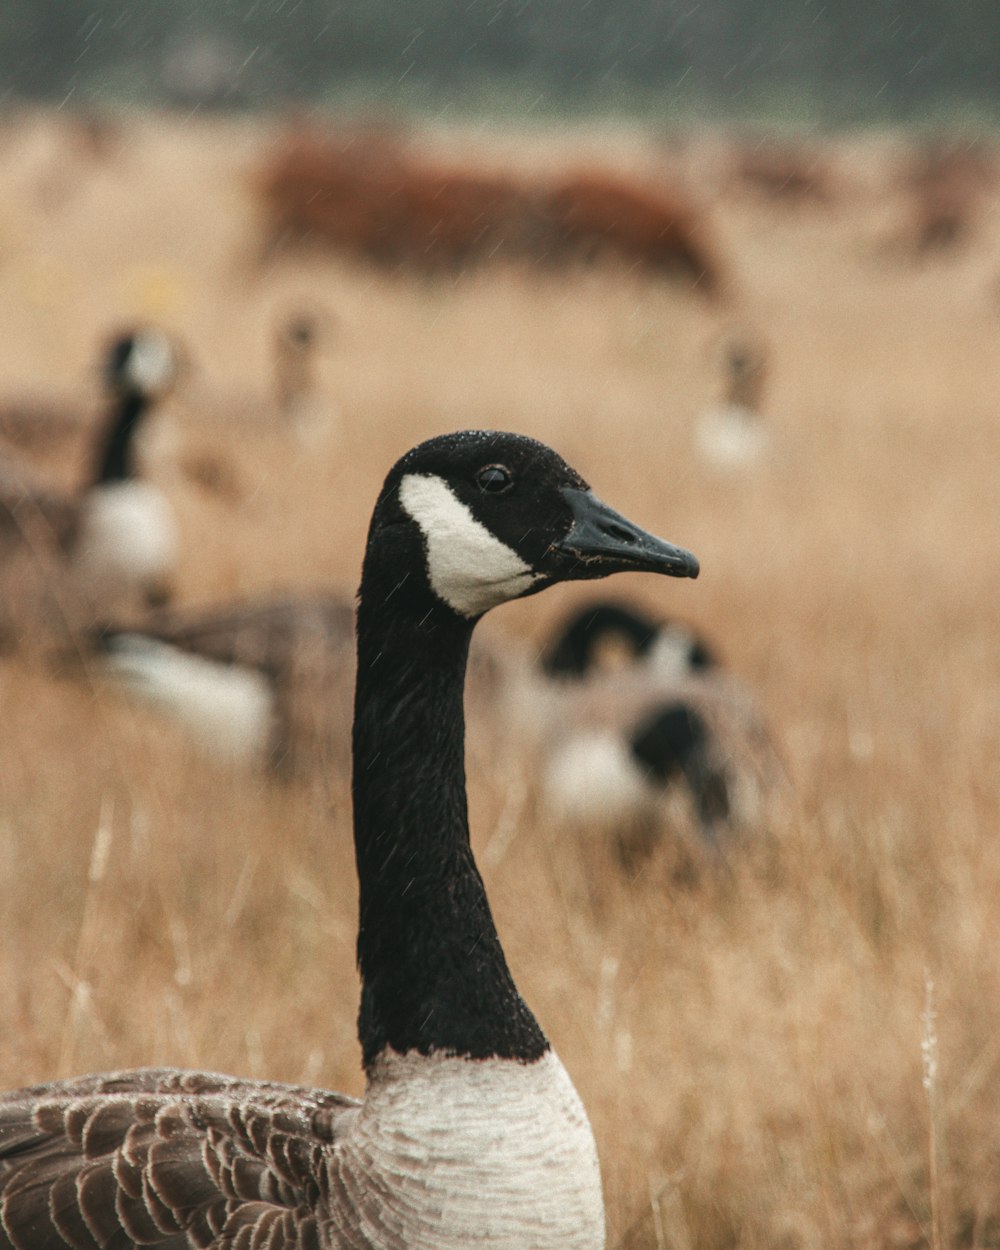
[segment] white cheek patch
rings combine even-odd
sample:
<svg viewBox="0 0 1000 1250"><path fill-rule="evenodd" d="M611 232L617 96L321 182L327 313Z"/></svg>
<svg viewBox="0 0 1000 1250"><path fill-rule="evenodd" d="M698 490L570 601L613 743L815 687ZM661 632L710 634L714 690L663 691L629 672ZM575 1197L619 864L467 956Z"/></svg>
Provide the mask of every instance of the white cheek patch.
<svg viewBox="0 0 1000 1250"><path fill-rule="evenodd" d="M399 499L403 508L419 527L424 538L429 582L434 592L458 614L473 617L522 594L541 576L477 520L439 476L408 474L400 482Z"/></svg>
<svg viewBox="0 0 1000 1250"><path fill-rule="evenodd" d="M653 645L642 662L659 677L678 680L690 676L693 670L692 658L693 636L685 628L668 625L661 629Z"/></svg>
<svg viewBox="0 0 1000 1250"><path fill-rule="evenodd" d="M143 394L155 394L173 382L175 370L174 355L169 339L164 335L154 331L147 331L136 337L127 361L126 374L129 382Z"/></svg>

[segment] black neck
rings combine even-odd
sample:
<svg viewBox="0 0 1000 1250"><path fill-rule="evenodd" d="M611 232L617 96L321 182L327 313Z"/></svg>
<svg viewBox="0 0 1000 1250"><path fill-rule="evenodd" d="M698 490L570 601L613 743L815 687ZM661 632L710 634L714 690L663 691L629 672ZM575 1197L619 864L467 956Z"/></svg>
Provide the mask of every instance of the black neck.
<svg viewBox="0 0 1000 1250"><path fill-rule="evenodd" d="M128 391L115 401L108 427L106 440L101 448L94 476L94 485L126 480L134 475L133 456L133 439L140 420L148 404L147 398L133 391Z"/></svg>
<svg viewBox="0 0 1000 1250"><path fill-rule="evenodd" d="M366 565L358 611L358 666L355 709L353 789L356 857L360 884L359 965L362 981L359 1033L366 1068L387 1045L400 1053L441 1051L475 1058L502 1057L531 1061L547 1051L548 1042L513 984L470 847L464 771L463 686L472 624L443 607L424 585L397 587L398 573L386 578L385 593L379 593L380 577Z"/></svg>

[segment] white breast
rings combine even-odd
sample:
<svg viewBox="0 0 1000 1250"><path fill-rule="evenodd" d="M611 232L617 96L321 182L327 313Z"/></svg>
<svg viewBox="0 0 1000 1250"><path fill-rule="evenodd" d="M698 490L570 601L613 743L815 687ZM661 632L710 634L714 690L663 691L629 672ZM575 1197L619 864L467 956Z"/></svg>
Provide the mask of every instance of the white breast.
<svg viewBox="0 0 1000 1250"><path fill-rule="evenodd" d="M725 404L711 409L703 415L696 428L696 448L700 456L708 463L720 469L732 469L752 465L764 457L768 442L766 429L757 413L738 405Z"/></svg>
<svg viewBox="0 0 1000 1250"><path fill-rule="evenodd" d="M220 664L142 635L122 634L114 639L103 661L103 671L122 685L130 696L157 708L173 718L197 744L217 758L234 763L262 763L272 742L274 693L266 679L256 671Z"/></svg>
<svg viewBox="0 0 1000 1250"><path fill-rule="evenodd" d="M294 396L287 405L285 416L299 446L305 450L317 450L335 435L341 423L339 408L326 396L309 392Z"/></svg>
<svg viewBox="0 0 1000 1250"><path fill-rule="evenodd" d="M541 791L546 811L555 819L586 829L617 828L635 816L652 809L656 799L655 791L644 778L621 734L596 729L567 738L553 747L542 776Z"/></svg>
<svg viewBox="0 0 1000 1250"><path fill-rule="evenodd" d="M82 507L76 557L83 574L98 579L108 579L128 589L142 589L166 578L176 563L179 545L176 525L171 507L161 492L150 484L136 481L120 481L98 487L89 493Z"/></svg>
<svg viewBox="0 0 1000 1250"><path fill-rule="evenodd" d="M391 1053L377 1061L362 1108L350 1134L333 1159L334 1191L344 1193L346 1210L334 1214L331 1245L361 1249L413 1247L422 1250L601 1250L605 1243L603 1205L595 1144L585 1111L559 1059L551 1051L533 1063Z"/></svg>

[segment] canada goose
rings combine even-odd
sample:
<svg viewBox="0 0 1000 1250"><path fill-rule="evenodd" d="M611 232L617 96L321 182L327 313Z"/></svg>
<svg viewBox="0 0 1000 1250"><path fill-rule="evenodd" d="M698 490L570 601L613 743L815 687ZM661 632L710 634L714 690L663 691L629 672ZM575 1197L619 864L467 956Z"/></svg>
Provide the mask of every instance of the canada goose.
<svg viewBox="0 0 1000 1250"><path fill-rule="evenodd" d="M348 765L347 741L352 712L354 677L354 603L345 596L329 592L252 600L206 609L166 609L148 615L139 626L120 628L105 624L96 633L92 672L107 679L129 699L153 707L182 728L199 747L224 764L252 767L264 766L281 778L301 777ZM466 707L472 704L474 719L491 721L505 684L523 673L516 648L502 650L476 635L471 646L466 686Z"/></svg>
<svg viewBox="0 0 1000 1250"><path fill-rule="evenodd" d="M322 594L242 602L208 610L165 610L149 616L139 629L102 629L94 665L101 676L109 677L131 698L154 706L183 727L199 746L230 764L266 765L283 776L299 775L340 758L347 764L346 746L354 673L354 606L345 596Z"/></svg>
<svg viewBox="0 0 1000 1250"><path fill-rule="evenodd" d="M155 330L141 330L115 339L106 356L105 377L110 399L108 417L96 440L94 458L86 484L78 497L64 497L40 487L15 461L0 477L0 525L5 561L27 544L36 556L60 556L71 574L76 593L92 606L132 606L165 600L179 544L171 507L159 489L137 477L133 446L146 414L173 383L176 359L168 337ZM60 561L54 560L44 572L54 573Z"/></svg>
<svg viewBox="0 0 1000 1250"><path fill-rule="evenodd" d="M753 827L759 820L764 799L783 774L761 717L748 691L719 665L713 650L695 633L679 623L656 621L643 611L613 600L586 604L566 621L542 656L541 669L549 679L540 784L543 806L564 821L614 833L626 855L651 849L666 818L683 819L686 806L702 838L714 847L727 829ZM602 664L609 638L626 648L614 663ZM688 797L678 807L679 789Z"/></svg>
<svg viewBox="0 0 1000 1250"><path fill-rule="evenodd" d="M331 312L319 307L302 304L274 319L269 331L270 360L273 372L268 387L264 391L243 387L229 389L195 375L184 396L185 404L197 414L198 426L179 462L184 475L207 492L231 503L251 498L272 468L274 454L299 456L319 450L338 432L341 411L322 381L322 357L332 341L337 323ZM219 436L223 431L226 439L220 446ZM266 448L259 447L259 440L266 441Z"/></svg>
<svg viewBox="0 0 1000 1250"><path fill-rule="evenodd" d="M549 676L582 678L597 671L606 663L602 652L611 645L618 644L625 654L625 662L629 664L640 662L648 670L661 677L684 676L716 666L716 657L705 640L680 623L653 619L640 610L619 601L604 599L586 604L567 619L542 654L540 663L543 672Z"/></svg>
<svg viewBox="0 0 1000 1250"><path fill-rule="evenodd" d="M463 681L473 626L488 609L564 580L600 578L625 569L693 578L699 569L692 555L644 532L595 498L584 481L549 448L523 436L474 431L434 438L407 453L389 473L373 510L358 599L353 788L355 843L360 890L358 961L362 987L358 1029L368 1086L362 1103L325 1091L164 1069L104 1074L21 1090L0 1097L0 1212L6 1248L60 1250L67 1246L269 1247L273 1250L468 1250L597 1250L604 1245L603 1201L595 1145L584 1109L565 1071L512 981L470 847L464 776Z"/></svg>
<svg viewBox="0 0 1000 1250"><path fill-rule="evenodd" d="M321 383L321 360L335 338L337 322L332 313L323 307L301 303L272 318L266 332L271 378L265 390L218 387L210 380L193 374L189 400L199 413L199 422L208 426L236 427L244 431L290 433L305 443L323 433L329 433L337 422L337 409Z"/></svg>
<svg viewBox="0 0 1000 1250"><path fill-rule="evenodd" d="M4 396L0 403L0 446L1 452L29 468L41 471L70 490L76 487L81 465L86 462L89 469L95 443L108 422L108 412L119 400L118 370L122 367L119 346L125 334L101 346L99 357L93 363L94 382L100 382L100 393L90 394L94 387L88 386L86 397L75 391L29 391Z"/></svg>
<svg viewBox="0 0 1000 1250"><path fill-rule="evenodd" d="M301 307L280 319L276 325L274 335L275 397L278 412L301 439L307 442L328 431L336 421L336 411L330 399L321 393L318 375L318 355L324 344L333 337L334 322L332 316L320 310Z"/></svg>
<svg viewBox="0 0 1000 1250"><path fill-rule="evenodd" d="M723 393L721 399L708 408L699 418L695 428L695 449L705 463L719 470L734 470L758 464L765 456L769 440L767 428L762 416L762 395L767 369L767 356L764 344L748 331L728 335L720 347L720 361L723 378Z"/></svg>

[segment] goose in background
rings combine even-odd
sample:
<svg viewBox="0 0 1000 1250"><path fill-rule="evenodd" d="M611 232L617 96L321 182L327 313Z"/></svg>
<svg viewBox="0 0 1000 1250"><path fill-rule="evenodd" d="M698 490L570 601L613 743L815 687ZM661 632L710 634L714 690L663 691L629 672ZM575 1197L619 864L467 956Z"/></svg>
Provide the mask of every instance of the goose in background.
<svg viewBox="0 0 1000 1250"><path fill-rule="evenodd" d="M90 675L106 682L132 702L149 706L179 727L197 748L221 765L266 770L283 781L348 770L347 746L353 708L355 608L351 598L332 592L245 600L209 608L166 609L149 614L140 625L103 625L92 634L93 650L88 657ZM502 735L495 714L512 688L520 689L530 666L516 643L485 638L478 632L471 643L466 681L466 712L485 751L495 749Z"/></svg>
<svg viewBox="0 0 1000 1250"><path fill-rule="evenodd" d="M354 709L354 601L333 593L250 599L203 609L166 609L150 613L139 626L104 625L94 631L88 671L131 701L149 706L179 727L197 748L219 765L270 771L278 780L292 780L347 772L351 716ZM496 711L525 680L527 665L515 643L486 639L477 633L470 646L466 685L466 709L480 741L494 748L500 736Z"/></svg>
<svg viewBox="0 0 1000 1250"><path fill-rule="evenodd" d="M69 491L78 485L81 465L90 461L99 432L107 426L109 409L119 398L119 372L122 368L121 343L130 336L124 332L102 346L93 364L93 380L100 392L91 394L95 387L88 384L86 396L75 390L59 391L34 391L4 396L0 403L0 456L18 463L28 470L42 473L50 484L58 483ZM172 339L168 346L178 371L177 350ZM137 331L143 337L157 333L153 331Z"/></svg>
<svg viewBox="0 0 1000 1250"><path fill-rule="evenodd" d="M198 747L225 764L267 768L286 779L336 767L346 770L354 672L354 605L346 596L318 594L244 601L207 610L165 610L148 616L140 629L105 626L98 632L91 666L98 676L112 681L128 698L152 706L180 726Z"/></svg>
<svg viewBox="0 0 1000 1250"><path fill-rule="evenodd" d="M639 664L658 677L684 677L716 667L718 660L705 640L681 623L655 619L635 607L618 600L603 599L587 603L568 617L543 651L540 660L541 671L549 677L582 679L595 673Z"/></svg>
<svg viewBox="0 0 1000 1250"><path fill-rule="evenodd" d="M434 438L407 453L391 470L375 504L364 558L357 614L357 674L353 739L354 836L360 889L358 963L362 986L358 1029L367 1083L362 1103L329 1092L194 1072L154 1069L92 1076L0 1094L0 1244L8 1250L63 1250L67 1246L208 1248L268 1246L272 1250L469 1250L598 1250L605 1245L603 1202L595 1144L583 1106L568 1076L511 977L472 854L465 793L463 689L467 653L474 626L489 609L562 581L599 578L621 570L696 577L698 563L686 552L649 535L599 501L579 475L548 447L521 436L476 431Z"/></svg>
<svg viewBox="0 0 1000 1250"><path fill-rule="evenodd" d="M745 687L719 664L714 651L699 635L677 622L657 620L642 610L618 601L603 600L585 605L568 618L543 653L539 666L549 680L539 788L543 808L558 820L614 836L627 861L651 851L667 827L694 829L702 845L718 848L736 832L758 827L784 774L756 703Z"/></svg>
<svg viewBox="0 0 1000 1250"><path fill-rule="evenodd" d="M274 360L275 400L278 413L300 442L307 446L332 433L339 420L339 413L331 398L324 394L320 381L319 357L335 336L336 324L332 314L323 310L303 306L279 319L275 327L273 340Z"/></svg>
<svg viewBox="0 0 1000 1250"><path fill-rule="evenodd" d="M322 362L336 338L338 323L333 313L323 307L303 302L273 317L266 330L271 377L264 390L225 388L192 370L190 384L184 391L190 393L190 405L199 412L199 425L233 427L246 431L268 432L292 436L304 445L333 431L339 420L337 407L323 385Z"/></svg>
<svg viewBox="0 0 1000 1250"><path fill-rule="evenodd" d="M718 470L735 470L749 468L762 462L766 457L770 440L763 414L762 399L767 373L767 350L762 340L749 330L729 332L719 347L718 356L722 377L722 396L699 417L695 427L695 450L704 463Z"/></svg>
<svg viewBox="0 0 1000 1250"><path fill-rule="evenodd" d="M233 504L250 498L270 471L273 455L299 455L318 451L335 436L340 424L340 410L322 379L322 362L336 336L337 322L333 314L322 307L302 304L274 319L268 335L272 376L265 391L219 386L192 371L190 386L185 387L184 405L197 414L197 427L190 431L180 463L184 476L208 493Z"/></svg>
<svg viewBox="0 0 1000 1250"><path fill-rule="evenodd" d="M355 604L346 594L334 591L266 596L204 607L165 608L146 614L141 622L104 622L89 634L88 673L132 702L149 707L180 728L196 748L221 766L266 770L281 781L347 771L349 730L353 712ZM532 679L527 653L512 640L485 636L478 630L470 645L465 704L480 746L494 751L504 737L496 714L513 690L522 690Z"/></svg>
<svg viewBox="0 0 1000 1250"><path fill-rule="evenodd" d="M180 545L172 507L160 489L139 476L136 444L151 411L173 386L178 365L170 338L155 329L142 329L117 337L108 348L104 367L109 409L91 448L92 460L82 488L73 496L45 489L38 477L19 461L8 459L0 473L0 564L6 579L24 574L23 558L59 600L59 612L72 615L74 601L84 617L70 627L83 627L92 611L128 611L167 601Z"/></svg>

